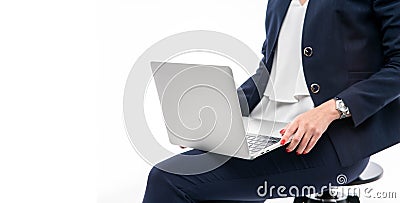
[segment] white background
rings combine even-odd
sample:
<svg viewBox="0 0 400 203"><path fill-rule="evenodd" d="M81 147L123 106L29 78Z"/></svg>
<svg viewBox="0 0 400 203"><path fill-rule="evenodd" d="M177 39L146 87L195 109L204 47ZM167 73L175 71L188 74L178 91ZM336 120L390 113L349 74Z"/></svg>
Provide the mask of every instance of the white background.
<svg viewBox="0 0 400 203"><path fill-rule="evenodd" d="M122 99L125 81L136 59L154 43L170 35L189 30L211 30L226 33L240 39L259 54L265 36L264 27L265 9L268 1L220 0L185 1L181 0L162 1L158 0L135 1L119 0L80 1L76 0L64 1L45 0L31 1L15 0L1 3L0 12L0 122L0 202L67 202L132 203L141 202L145 187L147 174L151 167L134 151L125 132L122 114ZM395 145L372 158L386 169L384 176L380 181L367 185L377 191L396 192L399 199L400 191L397 186L400 176L396 171L396 161L400 153L399 147ZM291 202L291 199L272 200L272 202ZM375 202L378 200L362 198L362 202ZM393 200L379 200L379 202L397 202L398 198Z"/></svg>

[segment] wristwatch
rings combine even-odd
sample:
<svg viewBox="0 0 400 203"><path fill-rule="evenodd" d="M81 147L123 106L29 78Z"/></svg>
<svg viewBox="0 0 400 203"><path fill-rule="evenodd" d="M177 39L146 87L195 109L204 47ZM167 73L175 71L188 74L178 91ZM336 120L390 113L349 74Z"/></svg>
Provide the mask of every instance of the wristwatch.
<svg viewBox="0 0 400 203"><path fill-rule="evenodd" d="M345 104L343 100L342 99L338 97L334 97L334 99L336 102L336 109L340 114L339 120L340 119L346 118L350 116L351 116L349 109Z"/></svg>

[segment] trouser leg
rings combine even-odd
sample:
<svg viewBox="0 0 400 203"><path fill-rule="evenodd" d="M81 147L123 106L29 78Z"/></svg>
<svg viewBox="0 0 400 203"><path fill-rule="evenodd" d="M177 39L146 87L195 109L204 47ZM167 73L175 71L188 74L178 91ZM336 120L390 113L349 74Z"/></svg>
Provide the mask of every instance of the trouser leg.
<svg viewBox="0 0 400 203"><path fill-rule="evenodd" d="M148 203L168 202L179 203L224 202L264 202L265 199L308 194L309 193L315 192L307 188L312 187L318 192L325 186L333 185L337 185L336 179L338 175L345 175L348 181L355 179L364 169L369 159L362 160L350 167L345 168L341 167L331 142L327 136L321 138L315 147L309 154L298 156L294 153L286 153L284 146L254 160L247 160L232 158L221 166L213 170L201 174L193 175L182 175L166 172L155 167L150 172L145 195L143 202ZM198 150L192 150L185 153L187 155L197 155L203 153ZM176 161L172 162L177 167L185 167L185 163L180 163ZM162 163L166 165L170 164L169 159ZM303 191L297 191L289 188L296 188ZM283 187L287 189L282 190Z"/></svg>

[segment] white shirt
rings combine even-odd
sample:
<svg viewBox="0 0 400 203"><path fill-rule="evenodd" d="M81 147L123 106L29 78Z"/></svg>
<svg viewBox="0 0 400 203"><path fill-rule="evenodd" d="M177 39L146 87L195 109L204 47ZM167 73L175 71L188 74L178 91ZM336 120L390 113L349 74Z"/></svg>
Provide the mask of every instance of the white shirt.
<svg viewBox="0 0 400 203"><path fill-rule="evenodd" d="M264 94L260 102L251 113L249 117L268 121L275 121L289 123L298 115L311 109L314 108L314 104L309 94L303 71L302 60L302 33L305 15L309 0L306 1L304 5L301 5L299 0L292 0L281 28L274 56L270 77Z"/></svg>

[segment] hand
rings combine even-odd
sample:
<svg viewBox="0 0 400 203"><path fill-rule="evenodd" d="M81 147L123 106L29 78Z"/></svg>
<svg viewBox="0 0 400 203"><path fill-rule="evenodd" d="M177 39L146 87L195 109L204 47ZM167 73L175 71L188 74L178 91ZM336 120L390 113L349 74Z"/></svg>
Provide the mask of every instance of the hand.
<svg viewBox="0 0 400 203"><path fill-rule="evenodd" d="M299 115L283 129L281 131L281 135L283 132L283 136L281 140L281 144L284 145L289 139L293 135L291 142L286 149L287 152L291 152L297 148L296 153L298 155L303 154L307 154L315 145L322 135L327 129L331 122L339 118L340 114L336 109L335 100L331 99L317 107L304 113Z"/></svg>

